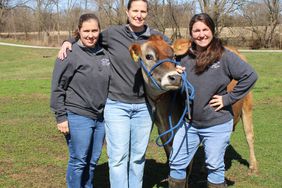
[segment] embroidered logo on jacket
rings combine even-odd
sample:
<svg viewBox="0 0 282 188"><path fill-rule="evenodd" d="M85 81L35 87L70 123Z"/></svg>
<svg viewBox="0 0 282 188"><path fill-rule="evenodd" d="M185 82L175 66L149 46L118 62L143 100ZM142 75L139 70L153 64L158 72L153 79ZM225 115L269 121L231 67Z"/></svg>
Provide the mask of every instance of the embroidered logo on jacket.
<svg viewBox="0 0 282 188"><path fill-rule="evenodd" d="M110 63L109 59L104 58L102 59L101 60L101 65L104 66L109 66L110 64Z"/></svg>
<svg viewBox="0 0 282 188"><path fill-rule="evenodd" d="M210 66L210 68L215 69L219 68L220 66L220 62L219 61L215 63Z"/></svg>

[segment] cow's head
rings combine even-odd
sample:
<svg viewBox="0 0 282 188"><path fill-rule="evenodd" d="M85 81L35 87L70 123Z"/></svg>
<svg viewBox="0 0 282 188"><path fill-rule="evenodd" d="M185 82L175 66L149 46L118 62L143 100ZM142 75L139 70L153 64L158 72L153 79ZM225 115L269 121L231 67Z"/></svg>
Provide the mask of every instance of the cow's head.
<svg viewBox="0 0 282 188"><path fill-rule="evenodd" d="M161 89L166 91L169 90L175 90L180 88L182 81L181 76L176 70L176 65L172 62L174 57L174 53L173 48L166 43L161 36L157 35L152 35L145 43L141 44L132 44L130 47L130 53L135 62L143 61L143 64L149 72L143 71L143 76L146 83L152 86L154 85L153 81L149 78L151 75ZM166 60L157 66L156 66L161 60ZM150 75L147 73L150 72Z"/></svg>

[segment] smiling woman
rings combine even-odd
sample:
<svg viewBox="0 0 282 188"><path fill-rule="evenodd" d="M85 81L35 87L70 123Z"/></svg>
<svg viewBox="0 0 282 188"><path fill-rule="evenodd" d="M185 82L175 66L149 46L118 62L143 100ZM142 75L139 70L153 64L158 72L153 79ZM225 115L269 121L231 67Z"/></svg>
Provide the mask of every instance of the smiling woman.
<svg viewBox="0 0 282 188"><path fill-rule="evenodd" d="M109 58L103 49L97 44L100 28L98 18L93 14L84 14L79 18L78 29L75 33L78 40L73 47L73 51L68 53L68 58L63 62L58 58L56 62L53 73L51 97L51 108L54 112L56 117L58 130L65 135L69 149L69 160L66 177L68 187L93 187L94 171L99 158L100 157L105 134L103 112L105 105L108 91L110 68ZM91 95L95 92L95 96Z"/></svg>
<svg viewBox="0 0 282 188"><path fill-rule="evenodd" d="M129 52L129 47L133 42L142 43L146 42L152 34L164 35L144 24L148 14L148 0L129 0L127 7L127 24L122 25L112 26L105 30L101 34L101 44L109 53L112 67L108 98L106 103L104 115L105 119L105 124L107 147L107 151L109 159L109 170L111 188L129 188L127 187L141 188L143 183L143 176L145 161L145 155L149 140L152 126L152 121L150 105L146 101L142 75L139 64L134 63ZM65 57L66 48L70 48L70 43L65 42L62 47L59 54L60 59ZM168 38L164 36L166 42L169 42Z"/></svg>
<svg viewBox="0 0 282 188"><path fill-rule="evenodd" d="M86 47L92 47L97 43L100 32L100 25L97 17L92 14L85 14L80 17L78 25L78 29L75 32L75 37L76 39L81 41L82 44Z"/></svg>
<svg viewBox="0 0 282 188"><path fill-rule="evenodd" d="M132 3L129 2L128 5L126 13L128 17L128 22L131 28L134 32L142 32L144 29L145 20L148 14L148 6L146 1L131 1Z"/></svg>
<svg viewBox="0 0 282 188"><path fill-rule="evenodd" d="M181 65L185 67L185 71L187 74L187 78L195 88L195 96L191 108L191 119L186 121L176 132L173 142L172 151L170 157L170 176L169 181L170 185L176 185L181 188L185 186L186 169L201 143L203 145L205 154L205 162L208 170L207 183L207 188L223 188L227 187L225 180L225 168L224 157L226 149L229 144L231 134L233 129L234 113L232 109L232 105L247 95L257 80L257 75L254 69L248 64L241 59L238 55L224 47L220 39L214 36L215 24L209 15L205 13L193 15L189 25L190 34L193 41L187 53L179 58ZM237 81L232 91L226 89L232 79ZM174 186L170 186L170 188L176 188Z"/></svg>

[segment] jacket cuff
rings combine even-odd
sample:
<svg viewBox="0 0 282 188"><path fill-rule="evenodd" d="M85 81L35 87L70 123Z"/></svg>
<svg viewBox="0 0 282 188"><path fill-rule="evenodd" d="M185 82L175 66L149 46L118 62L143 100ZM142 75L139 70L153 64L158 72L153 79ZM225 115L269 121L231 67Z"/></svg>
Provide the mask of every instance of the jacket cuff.
<svg viewBox="0 0 282 188"><path fill-rule="evenodd" d="M66 121L67 121L67 115L61 115L63 116L58 116L57 115L56 120L58 124L63 122Z"/></svg>
<svg viewBox="0 0 282 188"><path fill-rule="evenodd" d="M224 107L230 105L232 105L233 102L232 101L230 97L230 96L229 92L228 94L226 94L222 96L223 104Z"/></svg>

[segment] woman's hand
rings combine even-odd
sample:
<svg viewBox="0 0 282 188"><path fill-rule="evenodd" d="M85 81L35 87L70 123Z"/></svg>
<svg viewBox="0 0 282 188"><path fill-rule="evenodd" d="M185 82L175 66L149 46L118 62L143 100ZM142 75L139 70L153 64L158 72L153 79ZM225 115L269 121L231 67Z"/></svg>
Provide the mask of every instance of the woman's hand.
<svg viewBox="0 0 282 188"><path fill-rule="evenodd" d="M69 130L68 121L63 121L65 122L59 123L58 122L57 127L59 131L65 135L69 134Z"/></svg>
<svg viewBox="0 0 282 188"><path fill-rule="evenodd" d="M58 56L59 59L64 60L67 56L67 52L66 54L68 48L71 52L72 48L72 44L70 42L66 41L64 42L63 43L59 51Z"/></svg>
<svg viewBox="0 0 282 188"><path fill-rule="evenodd" d="M176 71L181 74L185 71L185 67L179 66L181 65L176 65Z"/></svg>
<svg viewBox="0 0 282 188"><path fill-rule="evenodd" d="M214 95L212 99L211 99L209 103L210 105L211 106L216 108L215 111L218 111L224 107L223 102L223 97L219 95Z"/></svg>

